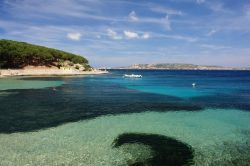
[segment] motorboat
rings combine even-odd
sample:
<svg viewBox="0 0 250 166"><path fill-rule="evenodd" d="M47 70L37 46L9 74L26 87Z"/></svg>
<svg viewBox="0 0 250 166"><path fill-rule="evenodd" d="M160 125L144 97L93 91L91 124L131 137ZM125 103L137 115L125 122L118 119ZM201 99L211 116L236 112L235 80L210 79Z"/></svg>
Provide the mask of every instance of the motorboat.
<svg viewBox="0 0 250 166"><path fill-rule="evenodd" d="M130 74L124 74L123 78L124 77L133 78L142 78L142 75Z"/></svg>

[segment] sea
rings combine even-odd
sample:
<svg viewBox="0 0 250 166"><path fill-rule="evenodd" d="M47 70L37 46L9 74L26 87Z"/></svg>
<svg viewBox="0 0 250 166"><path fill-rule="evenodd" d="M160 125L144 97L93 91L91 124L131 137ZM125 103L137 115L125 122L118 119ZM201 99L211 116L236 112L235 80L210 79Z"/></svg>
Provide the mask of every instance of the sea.
<svg viewBox="0 0 250 166"><path fill-rule="evenodd" d="M109 70L109 74L99 75L52 77L12 77L0 78L0 166L50 165L114 166L161 166L170 165L227 166L250 166L250 71L211 71L161 70ZM143 78L126 78L123 74L140 74Z"/></svg>

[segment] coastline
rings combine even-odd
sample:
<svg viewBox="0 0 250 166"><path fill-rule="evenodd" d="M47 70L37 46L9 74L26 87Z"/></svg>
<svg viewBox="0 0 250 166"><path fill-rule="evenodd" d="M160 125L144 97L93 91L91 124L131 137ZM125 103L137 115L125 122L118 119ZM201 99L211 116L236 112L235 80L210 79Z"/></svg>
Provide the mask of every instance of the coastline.
<svg viewBox="0 0 250 166"><path fill-rule="evenodd" d="M109 72L95 69L91 71L81 71L76 69L70 68L62 68L60 69L52 67L31 67L33 68L15 69L0 69L0 78L3 77L22 76L58 76L77 75L90 75L105 74Z"/></svg>
<svg viewBox="0 0 250 166"><path fill-rule="evenodd" d="M193 64L177 63L158 63L154 64L134 64L129 66L119 67L115 67L111 69L123 69L127 70L131 69L131 70L135 69L142 70L216 70L214 71L222 70L226 70L230 71L237 70L250 70L250 67L230 67L224 66L206 65L197 65Z"/></svg>
<svg viewBox="0 0 250 166"><path fill-rule="evenodd" d="M167 71L176 70L181 70L179 71L183 70L198 71L250 71L250 68L243 68L245 69L239 68L112 68L108 70L167 70L165 71L169 70Z"/></svg>

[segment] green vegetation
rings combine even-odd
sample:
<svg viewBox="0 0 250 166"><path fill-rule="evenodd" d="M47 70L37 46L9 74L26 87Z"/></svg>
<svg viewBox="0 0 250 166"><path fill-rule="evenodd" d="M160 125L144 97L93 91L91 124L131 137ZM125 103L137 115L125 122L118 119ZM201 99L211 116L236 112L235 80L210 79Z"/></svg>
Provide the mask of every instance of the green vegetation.
<svg viewBox="0 0 250 166"><path fill-rule="evenodd" d="M79 70L80 68L78 64L77 66L76 64L75 69Z"/></svg>
<svg viewBox="0 0 250 166"><path fill-rule="evenodd" d="M63 64L65 61L69 61L69 63L74 64L80 64L87 68L84 69L88 70L91 68L88 64L88 60L81 56L55 49L31 44L23 42L19 42L10 40L0 40L0 68L22 68L28 65L39 66L43 65L48 66L56 66L60 68Z"/></svg>

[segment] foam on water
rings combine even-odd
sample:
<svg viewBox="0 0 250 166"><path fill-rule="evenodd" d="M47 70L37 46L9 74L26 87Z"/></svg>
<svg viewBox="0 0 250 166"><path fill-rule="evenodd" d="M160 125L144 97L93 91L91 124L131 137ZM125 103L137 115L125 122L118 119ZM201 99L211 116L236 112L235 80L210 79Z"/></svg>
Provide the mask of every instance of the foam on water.
<svg viewBox="0 0 250 166"><path fill-rule="evenodd" d="M195 154L194 159L195 165L237 165L245 165L249 164L250 158L250 136L250 113L238 110L217 110L209 109L201 112L163 112L165 113L150 112L127 114L115 116L104 116L91 120L83 121L67 124L54 128L39 131L39 132L16 133L10 134L0 134L0 165L23 165L27 164L32 165L109 165L126 165L136 160L142 160L151 156L150 148L142 145L126 145L119 148L112 148L112 142L121 134L131 132L138 133L158 134L163 135L177 139L192 146Z"/></svg>

